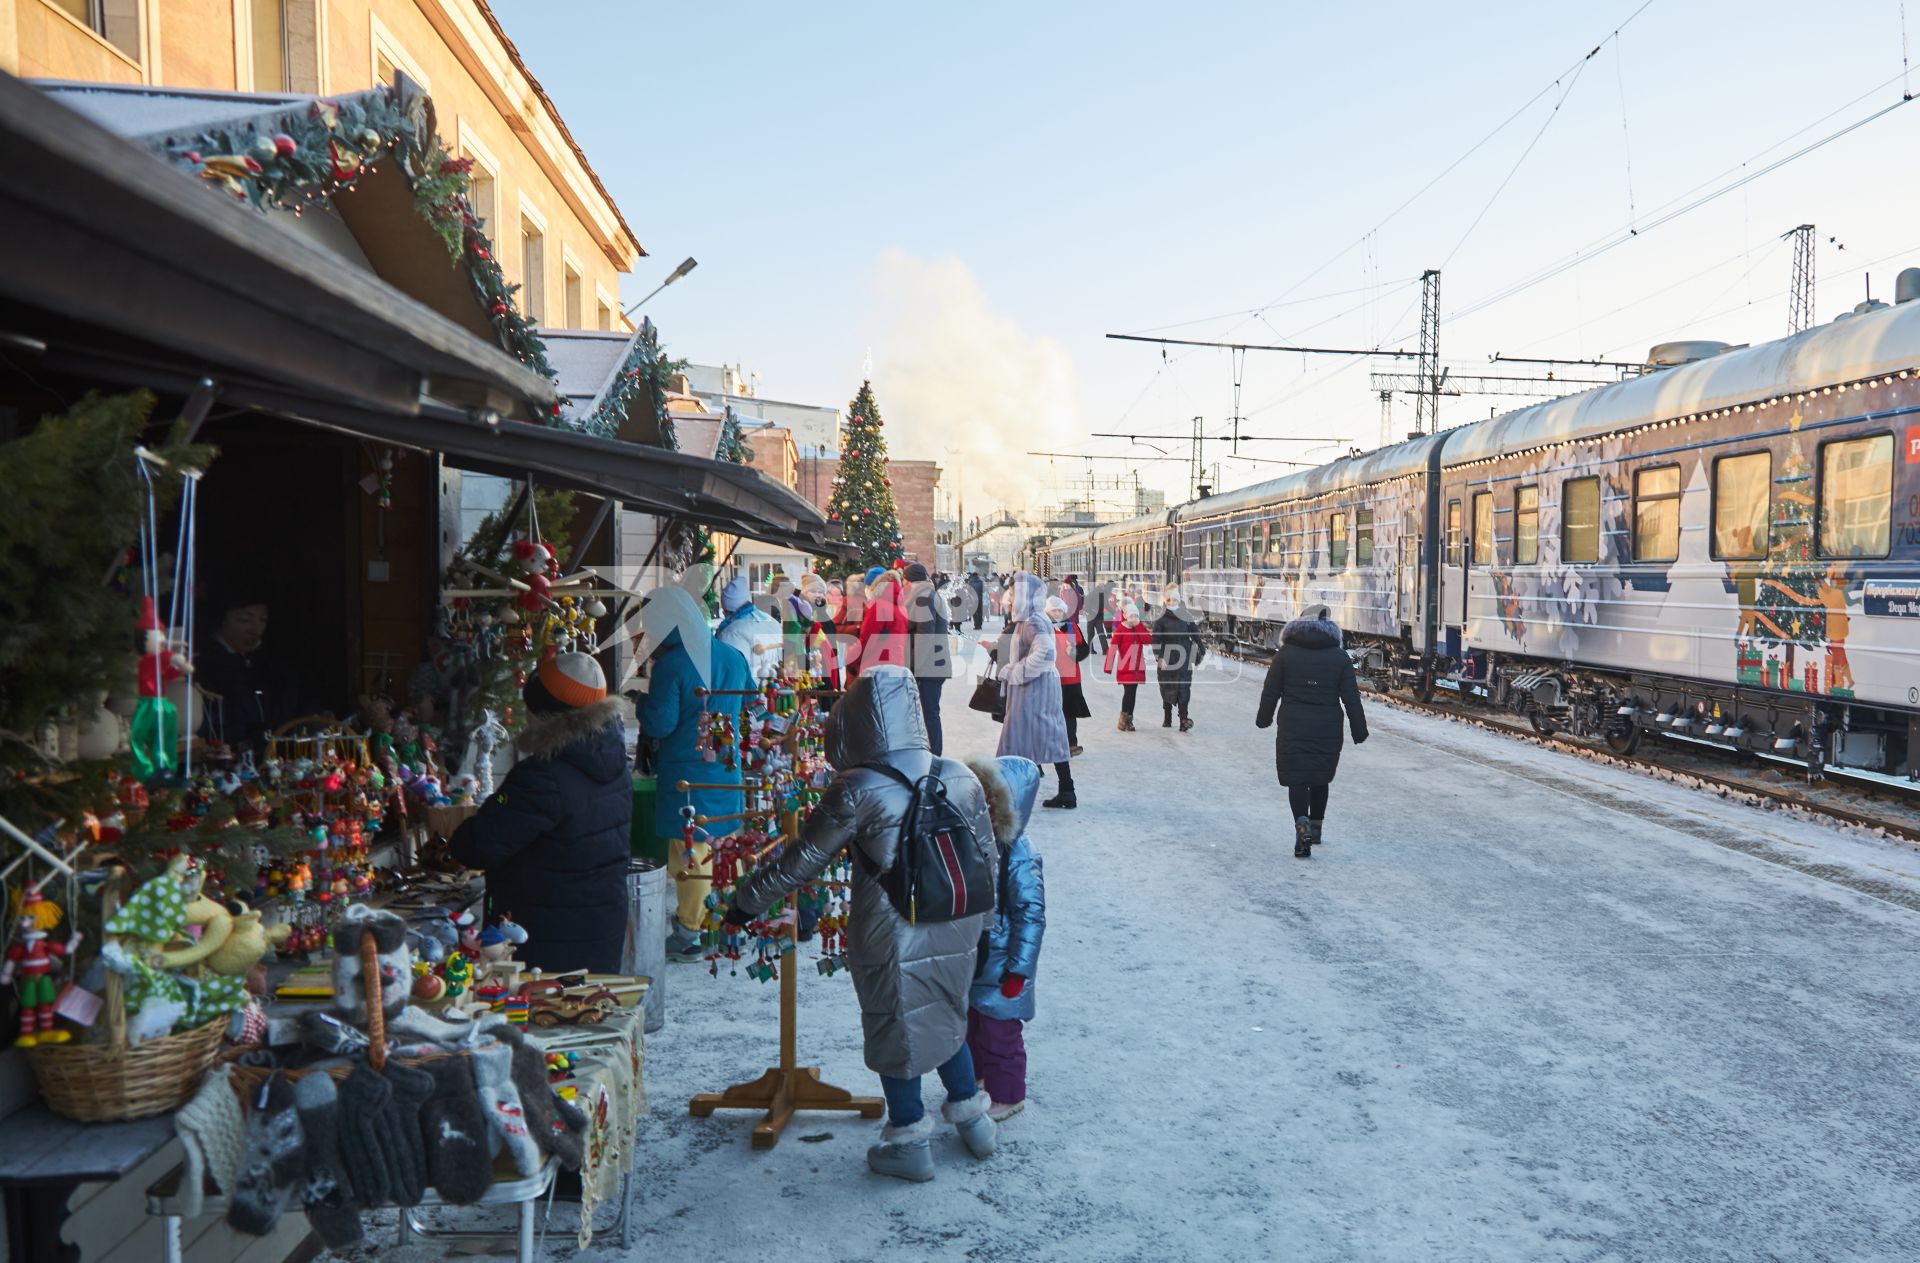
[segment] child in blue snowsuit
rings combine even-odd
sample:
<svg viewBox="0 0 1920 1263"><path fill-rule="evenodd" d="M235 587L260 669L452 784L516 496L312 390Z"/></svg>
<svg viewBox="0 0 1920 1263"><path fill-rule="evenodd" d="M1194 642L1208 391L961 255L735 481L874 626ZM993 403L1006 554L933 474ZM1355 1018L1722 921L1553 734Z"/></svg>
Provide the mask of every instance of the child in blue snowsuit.
<svg viewBox="0 0 1920 1263"><path fill-rule="evenodd" d="M1025 833L1042 781L1039 766L1027 757L1007 756L969 764L987 792L1001 863L994 918L982 938L971 991L967 1041L976 1070L992 1100L988 1113L997 1123L1023 1110L1026 1096L1026 1056L1022 1026L1035 1015L1033 982L1045 927L1045 899L1041 859Z"/></svg>

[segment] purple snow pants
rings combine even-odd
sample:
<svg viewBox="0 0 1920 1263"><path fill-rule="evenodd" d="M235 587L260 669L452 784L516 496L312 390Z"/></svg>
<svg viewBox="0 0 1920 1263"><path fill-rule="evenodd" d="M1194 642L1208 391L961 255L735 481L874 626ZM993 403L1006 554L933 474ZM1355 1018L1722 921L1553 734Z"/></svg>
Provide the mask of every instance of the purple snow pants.
<svg viewBox="0 0 1920 1263"><path fill-rule="evenodd" d="M967 1042L972 1054L977 1075L982 1079L992 1100L1005 1105L1025 1101L1027 1060L1023 1036L1023 1023L1017 1020L987 1018L977 1011L969 1011Z"/></svg>

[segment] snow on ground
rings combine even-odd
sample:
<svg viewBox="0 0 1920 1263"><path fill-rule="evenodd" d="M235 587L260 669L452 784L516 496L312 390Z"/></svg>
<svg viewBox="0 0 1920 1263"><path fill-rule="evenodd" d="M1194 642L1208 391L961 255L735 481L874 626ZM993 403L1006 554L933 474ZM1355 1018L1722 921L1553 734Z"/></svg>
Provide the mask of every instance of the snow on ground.
<svg viewBox="0 0 1920 1263"><path fill-rule="evenodd" d="M1734 803L1443 720L1373 705L1373 740L1344 756L1322 850L1296 862L1269 734L1252 728L1259 671L1227 661L1196 685L1194 733L1161 730L1151 684L1142 688L1138 733L1116 733L1117 688L1090 682L1077 812L1041 812L1033 834L1046 863L1050 918L1029 1042L1031 1108L1004 1126L1000 1153L976 1164L943 1132L935 1182L914 1187L868 1175L862 1157L878 1126L849 1116L801 1115L771 1153L749 1148L749 1115L686 1116L687 1097L756 1076L776 1058L776 986L670 966L667 1028L648 1042L648 1090L654 1107L637 1143L641 1234L634 1258L928 1259L1708 1260L1920 1258L1916 999L1920 914L1818 877L1826 864L1920 891L1920 858L1911 849ZM802 957L800 1051L830 1082L871 1094L850 982L817 975L809 948ZM948 754L990 752L998 728L965 708L966 681L947 686Z"/></svg>

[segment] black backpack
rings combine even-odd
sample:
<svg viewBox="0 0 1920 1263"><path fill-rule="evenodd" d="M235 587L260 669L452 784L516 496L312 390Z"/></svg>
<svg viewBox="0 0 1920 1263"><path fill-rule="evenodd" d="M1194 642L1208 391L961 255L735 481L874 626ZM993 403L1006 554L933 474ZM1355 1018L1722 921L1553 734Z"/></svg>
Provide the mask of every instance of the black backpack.
<svg viewBox="0 0 1920 1263"><path fill-rule="evenodd" d="M885 764L865 764L908 787L914 796L903 818L893 866L883 872L860 850L862 865L878 881L895 910L912 924L956 921L991 911L994 906L994 877L991 861L981 854L973 828L963 812L949 800L946 786L939 774L943 760L935 759L932 770L916 782Z"/></svg>

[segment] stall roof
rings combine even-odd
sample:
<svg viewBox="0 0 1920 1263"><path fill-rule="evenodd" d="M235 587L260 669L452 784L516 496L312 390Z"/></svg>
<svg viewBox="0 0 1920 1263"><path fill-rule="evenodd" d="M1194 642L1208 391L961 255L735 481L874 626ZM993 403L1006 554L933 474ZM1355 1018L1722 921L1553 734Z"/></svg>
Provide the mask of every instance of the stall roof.
<svg viewBox="0 0 1920 1263"><path fill-rule="evenodd" d="M218 380L263 383L324 401L400 415L415 415L430 400L513 416L533 416L557 398L551 383L503 352L344 258L285 232L255 211L208 194L198 181L38 90L0 72L0 224L1 332L110 364L161 365Z"/></svg>

